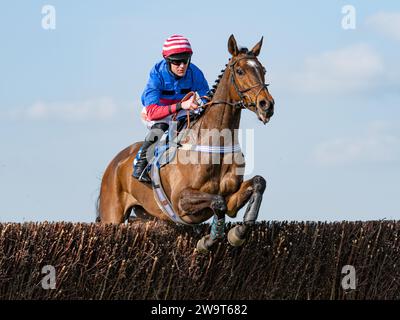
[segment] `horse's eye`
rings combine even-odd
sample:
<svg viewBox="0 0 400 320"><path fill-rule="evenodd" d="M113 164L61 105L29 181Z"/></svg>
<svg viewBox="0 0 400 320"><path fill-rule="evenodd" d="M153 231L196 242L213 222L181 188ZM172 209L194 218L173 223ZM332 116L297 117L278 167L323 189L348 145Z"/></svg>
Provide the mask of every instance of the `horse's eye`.
<svg viewBox="0 0 400 320"><path fill-rule="evenodd" d="M264 74L266 74L266 70L264 66L262 69Z"/></svg>
<svg viewBox="0 0 400 320"><path fill-rule="evenodd" d="M244 73L245 72L241 69L237 69L236 71L238 75L243 75Z"/></svg>

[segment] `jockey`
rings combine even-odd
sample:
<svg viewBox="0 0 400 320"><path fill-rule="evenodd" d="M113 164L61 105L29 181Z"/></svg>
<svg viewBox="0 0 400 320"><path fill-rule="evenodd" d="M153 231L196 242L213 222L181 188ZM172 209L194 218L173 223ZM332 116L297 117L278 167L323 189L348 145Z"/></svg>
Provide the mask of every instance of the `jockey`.
<svg viewBox="0 0 400 320"><path fill-rule="evenodd" d="M174 114L178 117L182 115L186 115L186 110L193 110L198 107L199 101L195 101L193 93L187 101L180 101L189 93L197 92L200 97L205 96L209 90L208 84L201 70L191 62L192 50L191 46L187 38L179 35L173 35L164 42L162 53L164 59L156 64L150 72L150 76L141 98L143 106L142 115L142 119L150 130L146 137L137 157L137 161L134 167L133 176L143 182L151 182L147 172L143 172L147 165L148 161L146 153L149 147L159 139L161 134L167 130Z"/></svg>

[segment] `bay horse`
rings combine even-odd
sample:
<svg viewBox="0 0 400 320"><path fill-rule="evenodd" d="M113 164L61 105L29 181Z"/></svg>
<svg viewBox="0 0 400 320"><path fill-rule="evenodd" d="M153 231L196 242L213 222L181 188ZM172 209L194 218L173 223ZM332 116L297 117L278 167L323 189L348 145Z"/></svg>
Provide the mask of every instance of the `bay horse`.
<svg viewBox="0 0 400 320"><path fill-rule="evenodd" d="M210 233L199 240L197 244L197 251L206 252L220 239L224 237L225 215L233 218L244 205L248 203L243 220L243 224L232 227L227 236L230 245L239 246L243 244L250 229L256 222L266 184L265 178L258 175L244 182L243 173L238 173L238 169L244 166L244 161L240 164L225 160L232 159L232 152L221 154L219 164L204 160L200 163L168 164L160 169L160 176L164 190L180 220L186 224L193 225L201 223L214 216ZM265 69L257 58L262 46L263 38L250 50L238 47L235 38L231 35L228 41L228 50L231 56L209 96L211 101L206 104L204 113L190 128L194 134L195 143L200 143L202 130L234 130L239 128L242 109L247 109L255 113L260 121L266 124L274 113L274 100L265 83ZM139 215L149 215L164 220L171 220L162 211L157 204L150 184L140 182L132 176L132 163L143 142L138 142L121 151L109 164L102 179L98 205L98 222L118 224L128 219L132 209ZM198 151L177 149L177 156L195 153L199 155ZM201 153L199 157L204 158L207 154Z"/></svg>

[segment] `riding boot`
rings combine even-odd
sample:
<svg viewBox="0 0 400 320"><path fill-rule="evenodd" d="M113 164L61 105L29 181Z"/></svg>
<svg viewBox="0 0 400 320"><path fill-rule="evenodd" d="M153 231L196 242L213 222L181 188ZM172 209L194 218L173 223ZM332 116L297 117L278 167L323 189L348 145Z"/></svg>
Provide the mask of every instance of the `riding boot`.
<svg viewBox="0 0 400 320"><path fill-rule="evenodd" d="M133 176L143 182L152 182L148 174L147 169L144 173L144 171L148 163L147 158L147 151L150 146L158 141L166 130L168 129L169 125L166 123L156 123L151 127L150 131L146 137L144 142L141 148L141 152L134 168Z"/></svg>
<svg viewBox="0 0 400 320"><path fill-rule="evenodd" d="M142 146L139 158L136 163L134 167L133 177L137 179L142 182L151 182L151 180L146 169L146 172L145 169L148 163L147 158L147 150L152 144L151 142L147 141L145 141Z"/></svg>

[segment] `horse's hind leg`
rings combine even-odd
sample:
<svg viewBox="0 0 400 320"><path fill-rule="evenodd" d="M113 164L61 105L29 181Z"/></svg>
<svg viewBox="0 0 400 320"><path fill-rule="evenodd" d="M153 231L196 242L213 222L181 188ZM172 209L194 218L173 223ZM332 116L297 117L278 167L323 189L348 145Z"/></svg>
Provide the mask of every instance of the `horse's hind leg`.
<svg viewBox="0 0 400 320"><path fill-rule="evenodd" d="M248 201L248 206L244 215L243 224L244 225L236 226L229 231L228 238L229 243L234 246L239 246L244 243L246 236L252 225L254 225L257 219L262 199L266 186L266 182L264 178L260 176L256 176L251 179L243 182L239 190L228 199L228 216L236 216L238 210L244 206Z"/></svg>
<svg viewBox="0 0 400 320"><path fill-rule="evenodd" d="M123 223L125 219L125 215L124 208L117 193L115 192L104 192L102 189L100 193L99 208L99 218L100 222L108 224L109 223L118 224Z"/></svg>
<svg viewBox="0 0 400 320"><path fill-rule="evenodd" d="M123 197L120 191L119 183L116 176L113 171L108 168L105 173L103 177L100 191L98 207L98 220L103 223L111 223L116 224L123 223L125 219L125 213L127 208L124 204Z"/></svg>
<svg viewBox="0 0 400 320"><path fill-rule="evenodd" d="M205 209L209 208L215 213L211 227L211 233L203 237L198 241L197 248L198 252L207 252L214 244L216 242L224 236L225 218L227 207L225 199L220 195L206 193L191 189L187 189L182 191L179 197L178 207L185 215L193 215L200 212Z"/></svg>

